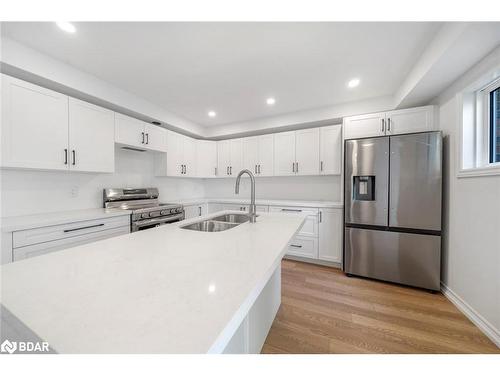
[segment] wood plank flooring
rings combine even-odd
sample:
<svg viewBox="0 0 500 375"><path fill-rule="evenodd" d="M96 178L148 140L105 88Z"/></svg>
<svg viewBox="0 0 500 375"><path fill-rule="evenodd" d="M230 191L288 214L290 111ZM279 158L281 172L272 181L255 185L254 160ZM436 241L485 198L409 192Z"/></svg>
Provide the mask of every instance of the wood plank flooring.
<svg viewBox="0 0 500 375"><path fill-rule="evenodd" d="M494 344L440 293L432 294L427 291L359 278L345 276L340 270L288 260L282 260L282 303L262 350L262 353L500 353L500 349Z"/></svg>

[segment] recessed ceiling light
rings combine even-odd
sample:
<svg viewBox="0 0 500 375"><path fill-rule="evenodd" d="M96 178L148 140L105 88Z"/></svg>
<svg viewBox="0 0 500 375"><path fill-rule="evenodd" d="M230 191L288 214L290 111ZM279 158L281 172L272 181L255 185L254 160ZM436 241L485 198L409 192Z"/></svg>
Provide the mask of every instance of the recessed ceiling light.
<svg viewBox="0 0 500 375"><path fill-rule="evenodd" d="M208 116L212 118L216 117L217 113L214 111L209 111L208 114Z"/></svg>
<svg viewBox="0 0 500 375"><path fill-rule="evenodd" d="M270 106L275 104L276 102L275 98L271 97L267 98L266 101L267 105L271 105Z"/></svg>
<svg viewBox="0 0 500 375"><path fill-rule="evenodd" d="M356 78L352 79L347 83L347 85L350 89L351 88L357 87L360 83L360 79Z"/></svg>
<svg viewBox="0 0 500 375"><path fill-rule="evenodd" d="M75 27L72 23L68 22L56 22L56 25L61 29L66 32L70 33L74 33L76 32L76 28Z"/></svg>

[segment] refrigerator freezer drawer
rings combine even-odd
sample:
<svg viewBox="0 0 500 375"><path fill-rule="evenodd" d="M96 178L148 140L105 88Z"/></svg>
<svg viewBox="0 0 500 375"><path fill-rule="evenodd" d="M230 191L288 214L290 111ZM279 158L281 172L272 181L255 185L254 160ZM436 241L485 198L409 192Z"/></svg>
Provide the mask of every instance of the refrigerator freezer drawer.
<svg viewBox="0 0 500 375"><path fill-rule="evenodd" d="M440 290L440 272L441 240L440 236L384 231L345 227L345 260L344 267L346 273L434 290Z"/></svg>

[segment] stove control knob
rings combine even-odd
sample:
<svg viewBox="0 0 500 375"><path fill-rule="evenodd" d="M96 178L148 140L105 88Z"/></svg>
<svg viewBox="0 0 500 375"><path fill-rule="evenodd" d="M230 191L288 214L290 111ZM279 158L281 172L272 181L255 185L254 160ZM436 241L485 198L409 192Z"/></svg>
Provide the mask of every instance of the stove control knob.
<svg viewBox="0 0 500 375"><path fill-rule="evenodd" d="M169 213L169 211L167 210L163 210L159 213L162 215L168 215Z"/></svg>
<svg viewBox="0 0 500 375"><path fill-rule="evenodd" d="M177 212L176 211L175 209L170 209L170 213L172 214Z"/></svg>
<svg viewBox="0 0 500 375"><path fill-rule="evenodd" d="M141 218L148 218L149 216L149 214L147 213L143 213L142 215L141 213Z"/></svg>

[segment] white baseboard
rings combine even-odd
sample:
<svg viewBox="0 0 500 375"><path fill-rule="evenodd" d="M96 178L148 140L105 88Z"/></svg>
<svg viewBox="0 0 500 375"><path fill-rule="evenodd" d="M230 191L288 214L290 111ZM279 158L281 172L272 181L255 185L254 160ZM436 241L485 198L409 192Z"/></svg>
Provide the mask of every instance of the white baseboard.
<svg viewBox="0 0 500 375"><path fill-rule="evenodd" d="M491 340L500 348L500 332L490 323L453 291L446 285L441 281L441 290L443 294L449 300L470 320Z"/></svg>

